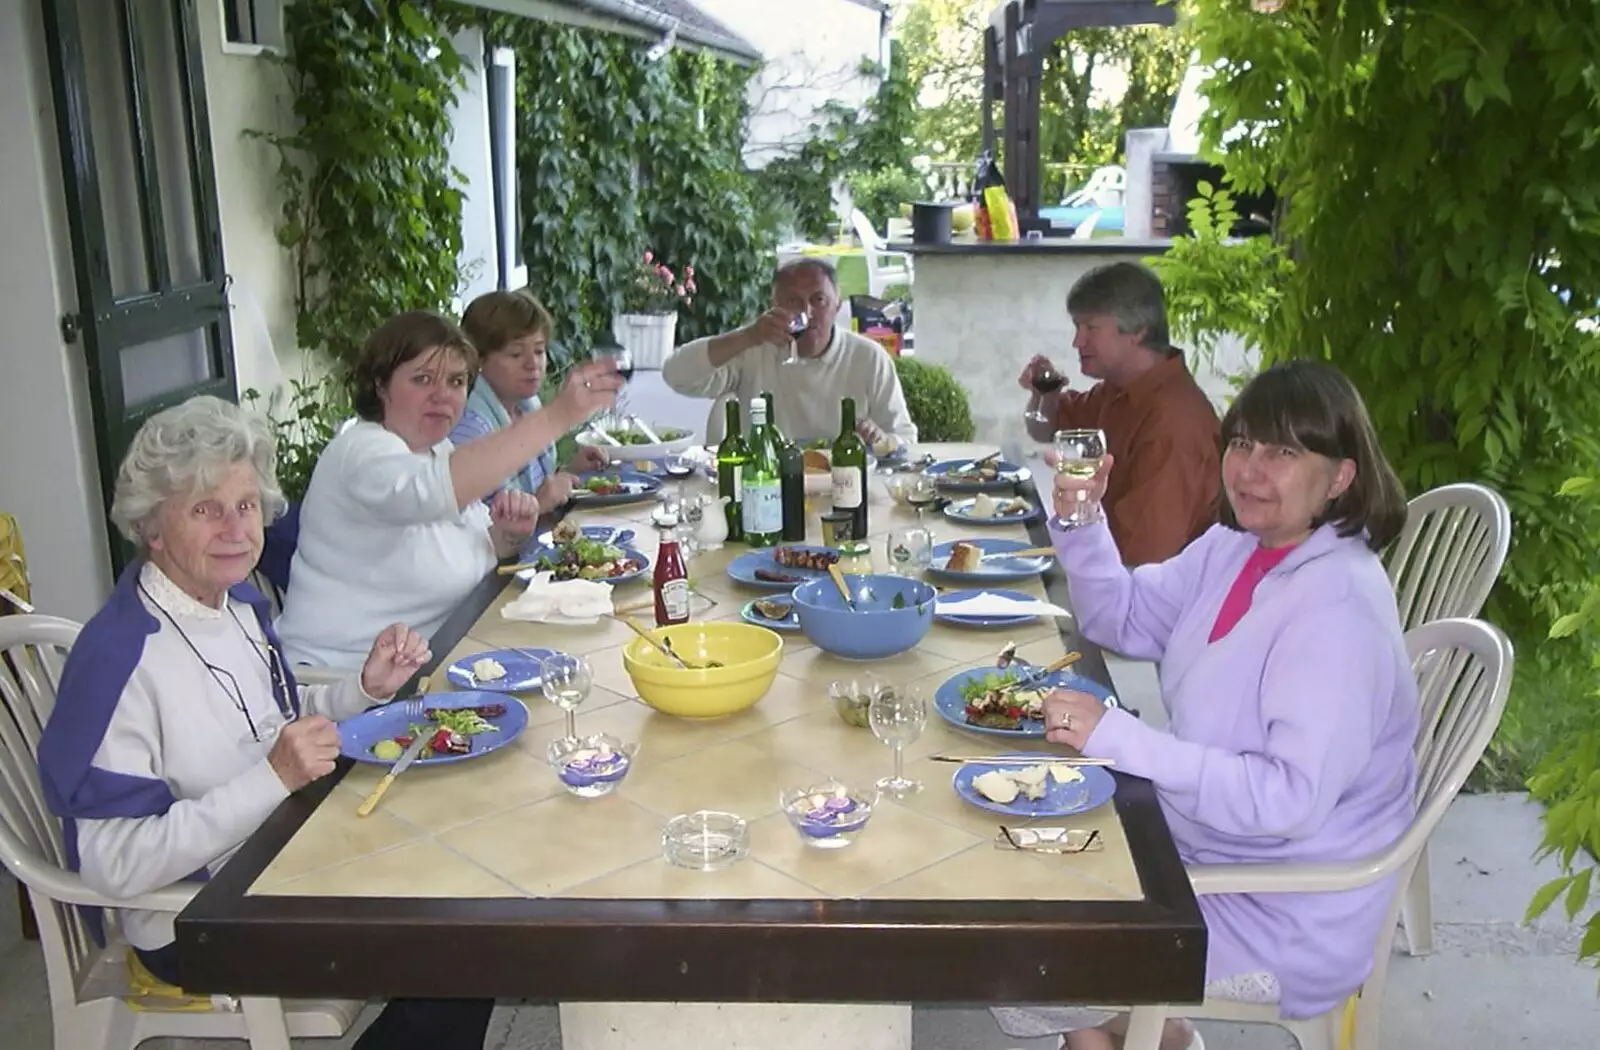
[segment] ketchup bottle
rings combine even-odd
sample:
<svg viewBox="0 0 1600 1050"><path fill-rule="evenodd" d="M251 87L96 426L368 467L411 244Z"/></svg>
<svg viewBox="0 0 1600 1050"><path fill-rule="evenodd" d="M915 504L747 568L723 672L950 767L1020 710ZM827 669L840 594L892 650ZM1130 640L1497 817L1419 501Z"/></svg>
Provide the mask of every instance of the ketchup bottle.
<svg viewBox="0 0 1600 1050"><path fill-rule="evenodd" d="M654 570L655 616L656 625L662 627L689 622L690 596L686 567L682 557L676 532L677 518L671 515L662 515L655 520L660 535L659 548Z"/></svg>

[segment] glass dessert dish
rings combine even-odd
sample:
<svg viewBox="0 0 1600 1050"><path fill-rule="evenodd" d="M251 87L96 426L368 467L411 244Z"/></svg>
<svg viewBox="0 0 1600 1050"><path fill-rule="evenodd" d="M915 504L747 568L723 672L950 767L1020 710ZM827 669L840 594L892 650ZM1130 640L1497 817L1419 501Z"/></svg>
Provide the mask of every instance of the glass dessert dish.
<svg viewBox="0 0 1600 1050"><path fill-rule="evenodd" d="M852 789L836 781L828 781L820 784L787 790L781 793L779 800L786 817L807 846L822 849L838 849L850 846L868 822L880 795L876 788Z"/></svg>
<svg viewBox="0 0 1600 1050"><path fill-rule="evenodd" d="M547 757L558 778L569 792L580 797L595 798L610 794L630 771L637 744L627 744L608 734L597 734L581 738L558 738L549 743Z"/></svg>

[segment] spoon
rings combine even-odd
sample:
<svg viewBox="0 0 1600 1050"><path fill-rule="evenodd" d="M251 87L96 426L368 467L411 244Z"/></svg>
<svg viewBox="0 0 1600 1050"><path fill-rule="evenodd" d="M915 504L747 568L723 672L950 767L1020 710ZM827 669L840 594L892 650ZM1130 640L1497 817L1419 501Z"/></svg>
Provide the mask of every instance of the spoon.
<svg viewBox="0 0 1600 1050"><path fill-rule="evenodd" d="M856 608L855 599L836 564L829 564L828 571L836 586L847 603L852 612L860 611Z"/></svg>
<svg viewBox="0 0 1600 1050"><path fill-rule="evenodd" d="M697 665L689 664L680 657L673 648L669 637L663 636L662 643L666 650L687 669L707 669L720 668L726 665L716 661L708 661L703 665Z"/></svg>
<svg viewBox="0 0 1600 1050"><path fill-rule="evenodd" d="M692 669L663 639L659 640L635 622L631 617L614 615L612 618L622 622L664 655L675 662L682 669L688 670Z"/></svg>

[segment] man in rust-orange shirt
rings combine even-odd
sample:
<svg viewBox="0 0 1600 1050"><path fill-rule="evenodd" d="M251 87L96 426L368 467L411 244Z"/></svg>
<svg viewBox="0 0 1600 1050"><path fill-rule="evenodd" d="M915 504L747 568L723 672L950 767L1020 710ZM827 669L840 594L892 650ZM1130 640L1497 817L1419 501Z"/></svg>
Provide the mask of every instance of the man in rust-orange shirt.
<svg viewBox="0 0 1600 1050"><path fill-rule="evenodd" d="M1088 391L1061 390L1044 396L1039 409L1048 422L1029 422L1029 432L1036 440L1048 442L1056 429L1101 428L1115 462L1103 505L1124 562L1131 566L1168 559L1216 521L1220 491L1220 428L1215 409L1188 370L1181 351L1170 346L1161 283L1152 271L1132 263L1116 263L1091 270L1073 284L1066 305L1076 328L1073 342L1083 374L1100 381ZM1057 371L1047 358L1037 355L1024 369L1018 382L1031 392L1035 375Z"/></svg>

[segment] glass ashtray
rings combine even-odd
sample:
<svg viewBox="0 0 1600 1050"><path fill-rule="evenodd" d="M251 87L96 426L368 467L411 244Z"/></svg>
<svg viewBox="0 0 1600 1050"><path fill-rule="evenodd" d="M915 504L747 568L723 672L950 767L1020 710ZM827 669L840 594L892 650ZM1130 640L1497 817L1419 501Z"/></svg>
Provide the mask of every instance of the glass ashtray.
<svg viewBox="0 0 1600 1050"><path fill-rule="evenodd" d="M547 758L562 784L570 793L587 798L601 797L612 792L630 771L637 745L629 745L608 734L596 734L582 738L558 738L548 745Z"/></svg>
<svg viewBox="0 0 1600 1050"><path fill-rule="evenodd" d="M701 810L671 818L665 826L662 837L663 856L672 865L693 870L710 871L728 867L745 857L749 850L749 835L747 822L736 814L714 811Z"/></svg>
<svg viewBox="0 0 1600 1050"><path fill-rule="evenodd" d="M868 823L880 795L876 788L850 789L834 780L813 786L787 790L780 795L779 802L788 820L807 846L823 849L837 849L849 846Z"/></svg>

